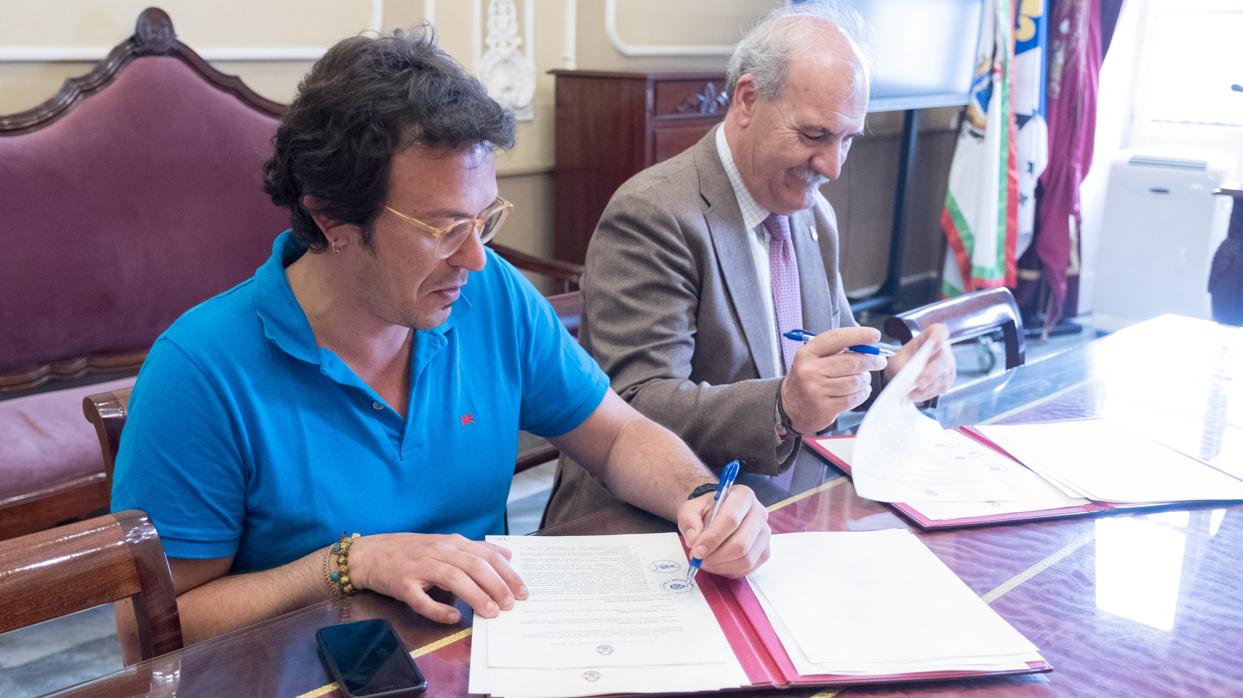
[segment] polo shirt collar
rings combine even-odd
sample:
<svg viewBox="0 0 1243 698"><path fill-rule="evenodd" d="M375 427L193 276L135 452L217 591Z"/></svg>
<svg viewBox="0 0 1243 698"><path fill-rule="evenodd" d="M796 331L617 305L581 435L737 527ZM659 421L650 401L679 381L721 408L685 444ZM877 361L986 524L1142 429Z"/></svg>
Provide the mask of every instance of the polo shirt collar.
<svg viewBox="0 0 1243 698"><path fill-rule="evenodd" d="M316 365L323 361L308 319L293 293L285 273L286 267L307 252L306 247L293 238L291 231L287 230L274 240L272 255L256 272L256 312L264 328L265 335L282 350L296 358ZM416 357L420 348L442 346L446 343L446 335L472 307L469 283L455 304L449 317L443 324L430 330L416 330ZM490 256L489 263L496 262Z"/></svg>
<svg viewBox="0 0 1243 698"><path fill-rule="evenodd" d="M292 231L286 230L277 237L273 244L272 256L257 270L255 278L256 294L256 311L268 339L291 356L315 364L321 363L313 332L302 308L295 298L285 273L286 267L307 252L307 248L292 237Z"/></svg>

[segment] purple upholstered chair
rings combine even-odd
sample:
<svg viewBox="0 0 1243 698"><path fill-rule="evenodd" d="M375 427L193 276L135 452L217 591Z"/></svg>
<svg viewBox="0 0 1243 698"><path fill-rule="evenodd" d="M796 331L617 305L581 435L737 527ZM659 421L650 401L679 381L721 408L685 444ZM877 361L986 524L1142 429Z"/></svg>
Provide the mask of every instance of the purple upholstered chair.
<svg viewBox="0 0 1243 698"><path fill-rule="evenodd" d="M109 500L102 452L117 445L83 418L83 398L98 393L125 394L153 339L187 308L249 277L268 256L275 234L289 226L288 213L272 204L261 188L261 164L268 158L277 121L287 106L259 97L235 77L221 74L178 40L167 13L151 7L140 14L135 32L87 75L67 81L58 94L33 110L0 117L0 396L0 540L105 509ZM576 289L581 267L492 244L492 249L519 268L552 279L557 312L574 331L582 308ZM94 379L131 377L29 396L35 386L91 374ZM123 423L124 413L105 415L89 400L86 413L98 425ZM548 446L523 453L518 468L556 456L555 450Z"/></svg>
<svg viewBox="0 0 1243 698"><path fill-rule="evenodd" d="M274 236L288 226L288 212L273 205L262 190L262 171L283 105L258 97L235 77L219 73L177 39L168 15L151 7L139 16L136 33L117 47L87 75L68 80L57 95L32 110L0 117L0 364L0 539L32 531L107 508L102 459L93 429L82 417L82 396L127 385L133 378L30 395L31 388L56 380L133 375L156 336L185 310L247 278L268 257Z"/></svg>

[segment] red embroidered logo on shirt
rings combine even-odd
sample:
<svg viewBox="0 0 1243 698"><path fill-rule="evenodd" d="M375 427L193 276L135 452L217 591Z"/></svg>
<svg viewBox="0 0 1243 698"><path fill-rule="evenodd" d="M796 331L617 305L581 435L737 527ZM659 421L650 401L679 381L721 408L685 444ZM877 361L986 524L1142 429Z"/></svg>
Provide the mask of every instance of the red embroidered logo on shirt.
<svg viewBox="0 0 1243 698"><path fill-rule="evenodd" d="M468 412L459 418L460 422L463 427L474 423L475 421L472 412Z"/></svg>

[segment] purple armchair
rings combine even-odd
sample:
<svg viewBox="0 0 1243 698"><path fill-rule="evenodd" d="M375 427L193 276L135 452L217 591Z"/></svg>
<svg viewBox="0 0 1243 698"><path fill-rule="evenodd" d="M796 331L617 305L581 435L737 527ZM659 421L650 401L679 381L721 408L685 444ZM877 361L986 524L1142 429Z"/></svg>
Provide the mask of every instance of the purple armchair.
<svg viewBox="0 0 1243 698"><path fill-rule="evenodd" d="M125 415L88 399L83 420L84 397L97 394L125 395L154 338L185 310L249 277L268 256L275 234L289 226L289 213L273 205L262 189L261 171L284 106L256 95L237 78L220 73L178 40L167 13L152 7L139 14L135 33L86 75L66 81L59 93L32 110L0 117L0 367L0 540L106 510L109 498L103 453L114 452ZM552 279L555 307L572 331L577 329L582 302L577 292L580 265L540 258L492 243L492 249L519 268ZM519 468L556 455L549 446L520 458Z"/></svg>
<svg viewBox="0 0 1243 698"><path fill-rule="evenodd" d="M83 396L129 385L150 344L178 316L193 305L247 278L267 258L275 234L289 225L287 212L273 205L261 189L261 173L283 105L258 97L236 78L218 72L176 39L169 16L151 7L139 16L135 34L117 47L87 75L67 80L57 95L32 110L0 117L0 282L0 539L23 534L105 509L108 503L101 453L92 427L81 417ZM79 386L46 392L59 381L70 380ZM132 377L88 385L80 383L119 376Z"/></svg>

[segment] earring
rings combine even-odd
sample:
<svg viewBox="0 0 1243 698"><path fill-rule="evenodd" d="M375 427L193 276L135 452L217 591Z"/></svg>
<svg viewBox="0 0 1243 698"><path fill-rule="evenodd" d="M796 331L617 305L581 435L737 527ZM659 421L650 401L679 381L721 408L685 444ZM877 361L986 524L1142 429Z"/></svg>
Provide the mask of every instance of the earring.
<svg viewBox="0 0 1243 698"><path fill-rule="evenodd" d="M338 247L338 241L334 240L331 243L331 250L334 254L341 252L341 248Z"/></svg>

